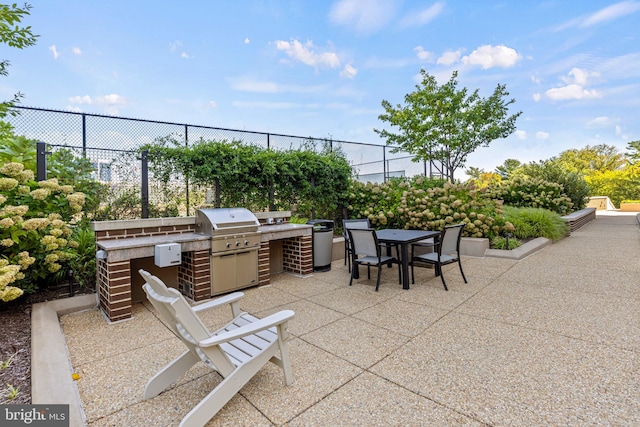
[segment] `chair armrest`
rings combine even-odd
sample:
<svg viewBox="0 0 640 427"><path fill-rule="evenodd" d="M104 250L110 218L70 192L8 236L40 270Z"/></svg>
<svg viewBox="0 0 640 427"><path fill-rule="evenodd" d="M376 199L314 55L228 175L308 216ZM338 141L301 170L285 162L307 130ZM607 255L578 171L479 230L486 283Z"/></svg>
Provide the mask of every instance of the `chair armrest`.
<svg viewBox="0 0 640 427"><path fill-rule="evenodd" d="M283 310L276 313L236 329L216 335L199 342L200 347L206 347L218 345L230 341L241 338L245 336L255 334L255 333L281 324L293 318L295 313L291 310Z"/></svg>
<svg viewBox="0 0 640 427"><path fill-rule="evenodd" d="M226 295L204 303L192 306L193 311L197 313L198 312L221 306L233 303L241 299L245 294L241 292L234 292L234 293Z"/></svg>

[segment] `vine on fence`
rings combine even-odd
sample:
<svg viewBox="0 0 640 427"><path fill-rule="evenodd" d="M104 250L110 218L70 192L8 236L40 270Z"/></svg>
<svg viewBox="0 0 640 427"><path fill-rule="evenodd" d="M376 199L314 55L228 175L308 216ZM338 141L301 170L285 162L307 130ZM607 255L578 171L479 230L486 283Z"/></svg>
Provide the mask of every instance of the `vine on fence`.
<svg viewBox="0 0 640 427"><path fill-rule="evenodd" d="M182 175L191 183L207 189L212 196L205 203L217 207L242 206L254 211L273 210L294 210L300 216L340 218L339 208L347 205L349 184L352 177L352 170L345 156L340 150L326 144L319 148L311 141L298 149L280 150L267 149L238 141L213 141L201 140L187 147L171 137L157 139L153 144L143 145L140 150L147 150L150 168L156 178L167 184L176 175Z"/></svg>

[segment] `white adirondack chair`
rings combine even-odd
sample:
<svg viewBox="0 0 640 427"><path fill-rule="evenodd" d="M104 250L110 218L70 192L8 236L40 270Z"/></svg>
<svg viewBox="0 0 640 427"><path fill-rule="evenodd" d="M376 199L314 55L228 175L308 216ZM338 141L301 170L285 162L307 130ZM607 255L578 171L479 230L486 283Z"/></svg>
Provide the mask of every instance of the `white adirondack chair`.
<svg viewBox="0 0 640 427"><path fill-rule="evenodd" d="M182 419L180 426L203 426L269 361L279 366L284 370L285 385L290 385L293 379L288 350L288 339L287 322L295 316L292 310L284 310L262 319L240 311L238 300L243 297L243 293L237 292L200 305L191 306L176 289L169 288L158 278L143 270L138 270L146 282L142 287L148 298L168 327L186 345L188 349L149 380L144 393L144 400L155 397L164 390L195 364L201 361L218 372L224 379ZM231 306L233 320L216 332L211 333L198 317L197 313L210 308L222 306L227 304Z"/></svg>

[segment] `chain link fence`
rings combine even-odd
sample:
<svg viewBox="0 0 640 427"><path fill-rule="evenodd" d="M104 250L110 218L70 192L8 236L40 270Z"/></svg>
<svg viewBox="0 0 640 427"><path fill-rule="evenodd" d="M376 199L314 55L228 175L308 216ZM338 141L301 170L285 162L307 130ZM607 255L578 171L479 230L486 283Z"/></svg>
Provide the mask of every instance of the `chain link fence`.
<svg viewBox="0 0 640 427"><path fill-rule="evenodd" d="M303 146L320 148L328 144L334 149L341 149L359 180L382 183L392 177L411 177L417 175L442 176L442 167L432 164L412 162L412 156L405 152L390 153L395 148L376 144L305 137L148 120L19 106L17 106L18 115L4 118L14 127L15 134L45 143L49 153L64 149L90 160L94 170L92 177L120 195L139 195L142 184L142 171L139 147L166 138L184 142L186 146L200 140L235 141L276 150L296 149ZM149 203L157 209L149 215L163 215L163 209L178 198L185 200L178 205L187 207L172 213L178 215L192 215L189 206L199 206L206 198L207 189L190 187L183 176L174 176L168 186L161 185L150 173L148 181ZM131 212L127 215L135 216L138 212Z"/></svg>

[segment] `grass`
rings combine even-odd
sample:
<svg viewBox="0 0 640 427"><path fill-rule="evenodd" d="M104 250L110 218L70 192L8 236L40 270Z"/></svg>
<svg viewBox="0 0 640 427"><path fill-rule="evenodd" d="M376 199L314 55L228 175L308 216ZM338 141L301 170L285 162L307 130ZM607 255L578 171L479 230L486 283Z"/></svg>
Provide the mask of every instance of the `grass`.
<svg viewBox="0 0 640 427"><path fill-rule="evenodd" d="M505 206L505 219L514 225L515 229L513 233L515 238L520 239L530 239L540 237L544 237L554 241L561 239L568 233L568 225L559 214L542 208L518 208L509 206Z"/></svg>

